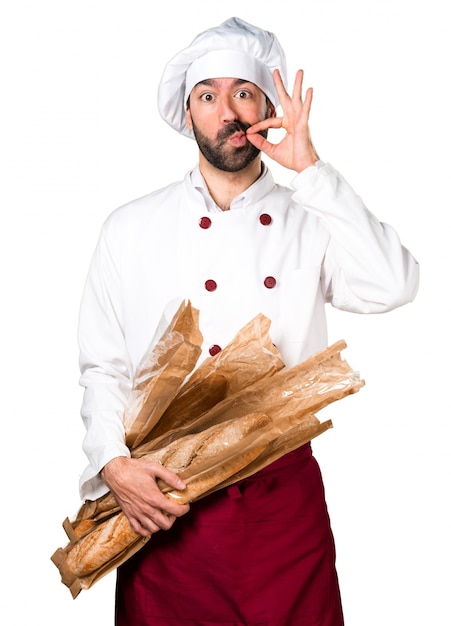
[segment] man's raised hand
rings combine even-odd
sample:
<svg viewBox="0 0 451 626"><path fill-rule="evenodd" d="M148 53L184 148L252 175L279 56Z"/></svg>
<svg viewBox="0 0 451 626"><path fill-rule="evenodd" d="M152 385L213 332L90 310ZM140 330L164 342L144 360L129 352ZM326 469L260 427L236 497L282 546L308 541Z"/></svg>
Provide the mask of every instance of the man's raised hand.
<svg viewBox="0 0 451 626"><path fill-rule="evenodd" d="M312 88L307 89L304 100L302 96L303 70L297 71L292 98L287 92L283 84L279 70L274 70L273 77L282 110L282 117L270 117L247 128L247 137L250 143L281 165L289 169L299 172L310 166L315 164L319 157L312 143L308 124L313 94ZM276 129L282 128L287 132L279 143L273 144L257 133L271 128Z"/></svg>

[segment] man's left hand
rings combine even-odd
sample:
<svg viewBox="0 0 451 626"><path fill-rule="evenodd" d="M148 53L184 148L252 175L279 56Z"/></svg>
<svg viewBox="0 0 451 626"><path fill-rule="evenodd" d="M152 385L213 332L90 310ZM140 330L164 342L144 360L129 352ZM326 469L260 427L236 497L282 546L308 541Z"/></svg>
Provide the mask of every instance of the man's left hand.
<svg viewBox="0 0 451 626"><path fill-rule="evenodd" d="M250 143L281 165L289 169L299 172L316 163L319 159L310 137L309 125L308 125L313 93L312 88L307 89L304 100L302 96L303 70L297 71L292 97L289 96L283 84L279 70L274 70L273 76L283 114L282 117L270 117L249 127L246 134ZM276 129L285 128L286 134L278 144L273 144L257 133L271 128Z"/></svg>

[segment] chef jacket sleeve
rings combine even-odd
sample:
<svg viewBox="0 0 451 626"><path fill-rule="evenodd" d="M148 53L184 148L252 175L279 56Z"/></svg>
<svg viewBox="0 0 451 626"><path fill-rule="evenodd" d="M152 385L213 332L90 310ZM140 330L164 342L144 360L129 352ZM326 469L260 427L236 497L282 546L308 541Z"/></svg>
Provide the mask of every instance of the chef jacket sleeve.
<svg viewBox="0 0 451 626"><path fill-rule="evenodd" d="M323 263L323 290L325 299L338 309L361 313L379 313L394 309L413 300L417 292L419 279L419 267L414 257L401 243L397 233L389 225L379 222L340 174L330 164L320 163L295 177L293 184L295 191L293 199L307 211L317 216L331 237Z"/></svg>
<svg viewBox="0 0 451 626"><path fill-rule="evenodd" d="M83 449L89 459L89 464L80 480L80 494L82 498L95 499L108 490L98 474L108 461L118 456L131 456L125 442L123 416L132 384L132 368L128 354L123 331L120 282L120 237L114 235L114 226L108 220L104 226L92 260L80 308L79 327L80 367L81 374L80 383L85 389L81 411L83 421L86 428L86 435L83 442Z"/></svg>

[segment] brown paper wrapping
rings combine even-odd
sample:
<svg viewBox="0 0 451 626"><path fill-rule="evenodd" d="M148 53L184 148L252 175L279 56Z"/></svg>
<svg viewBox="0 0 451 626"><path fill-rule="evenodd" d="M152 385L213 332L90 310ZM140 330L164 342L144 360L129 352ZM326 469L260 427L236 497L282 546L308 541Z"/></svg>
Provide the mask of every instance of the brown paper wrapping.
<svg viewBox="0 0 451 626"><path fill-rule="evenodd" d="M192 502L251 475L287 453L301 446L333 426L330 420L321 423L314 414L329 404L359 390L364 384L340 355L346 344L340 341L292 368L286 368L269 335L270 321L261 314L248 323L222 352L206 360L193 372L202 341L198 325L198 313L187 300L180 307L164 335L138 368L133 397L126 417L127 431L126 440L133 457L158 460L181 476L187 485L184 491L172 490L160 480L160 487L165 494L181 503ZM112 494L108 493L94 502L85 501L73 522L66 519L63 525L70 542L51 556L59 570L62 581L75 597L136 553L147 541L133 531ZM93 553L98 561L106 545L104 560L93 568L91 560Z"/></svg>
<svg viewBox="0 0 451 626"><path fill-rule="evenodd" d="M124 424L126 431L126 442L129 448L135 447L144 440L150 431L158 422L189 373L193 370L201 352L202 337L198 325L199 312L191 306L190 301L183 301L168 327L153 349L145 355L137 369L133 391L129 406L125 414Z"/></svg>
<svg viewBox="0 0 451 626"><path fill-rule="evenodd" d="M161 445L160 441L168 441L169 437L162 438L167 433L187 425L206 412L226 397L241 391L252 383L270 376L285 367L280 354L273 344L269 333L271 320L261 315L253 319L237 333L232 342L216 355L205 359L189 377L167 409L158 424L153 427L147 439L147 445L142 448L149 450ZM145 439L141 442L146 443Z"/></svg>

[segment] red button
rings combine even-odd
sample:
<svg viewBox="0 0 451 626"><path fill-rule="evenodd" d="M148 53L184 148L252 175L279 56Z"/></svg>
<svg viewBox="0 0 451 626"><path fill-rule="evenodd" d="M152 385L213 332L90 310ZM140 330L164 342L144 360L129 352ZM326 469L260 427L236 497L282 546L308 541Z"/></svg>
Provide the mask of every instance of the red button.
<svg viewBox="0 0 451 626"><path fill-rule="evenodd" d="M217 283L214 280L210 279L205 282L205 286L206 290L210 292L215 291L217 287Z"/></svg>
<svg viewBox="0 0 451 626"><path fill-rule="evenodd" d="M275 278L271 276L269 276L264 279L264 284L266 288L271 289L275 287L277 282Z"/></svg>
<svg viewBox="0 0 451 626"><path fill-rule="evenodd" d="M208 217L201 217L199 221L199 225L202 229L206 229L210 228L211 224L212 223L210 218Z"/></svg>
<svg viewBox="0 0 451 626"><path fill-rule="evenodd" d="M269 214L265 213L264 213L260 215L259 219L262 225L266 226L271 224L272 220L271 216Z"/></svg>
<svg viewBox="0 0 451 626"><path fill-rule="evenodd" d="M218 345L214 344L209 348L209 352L211 356L215 356L217 354L222 351L222 348Z"/></svg>

